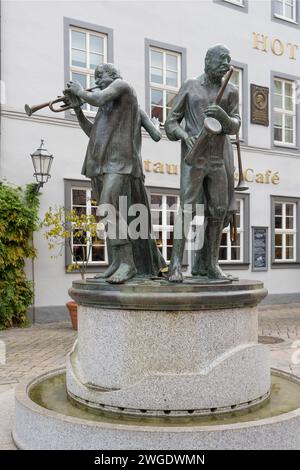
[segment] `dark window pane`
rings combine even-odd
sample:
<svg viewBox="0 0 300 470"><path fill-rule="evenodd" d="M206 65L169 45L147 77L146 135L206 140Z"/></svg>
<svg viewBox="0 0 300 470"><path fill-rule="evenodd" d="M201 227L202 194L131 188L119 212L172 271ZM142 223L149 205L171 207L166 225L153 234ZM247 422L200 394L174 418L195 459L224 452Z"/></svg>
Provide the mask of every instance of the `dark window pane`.
<svg viewBox="0 0 300 470"><path fill-rule="evenodd" d="M222 233L221 244L222 246L226 246L227 244L227 235L226 233Z"/></svg>
<svg viewBox="0 0 300 470"><path fill-rule="evenodd" d="M73 205L86 205L86 192L85 190L73 189L72 192L73 201Z"/></svg>
<svg viewBox="0 0 300 470"><path fill-rule="evenodd" d="M155 117L161 122L163 122L163 108L157 107L152 107L151 112L151 117Z"/></svg>
<svg viewBox="0 0 300 470"><path fill-rule="evenodd" d="M282 206L283 208L282 204L280 204L276 203L275 206L275 215L282 215Z"/></svg>
<svg viewBox="0 0 300 470"><path fill-rule="evenodd" d="M86 232L84 232L80 230L74 230L73 234L72 239L74 245L85 245L86 243Z"/></svg>
<svg viewBox="0 0 300 470"><path fill-rule="evenodd" d="M167 247L167 260L168 262L171 258L172 252L172 247Z"/></svg>
<svg viewBox="0 0 300 470"><path fill-rule="evenodd" d="M286 217L286 228L289 229L293 229L294 227L294 218L292 217Z"/></svg>
<svg viewBox="0 0 300 470"><path fill-rule="evenodd" d="M293 208L294 208L293 204L286 204L286 215L289 216L293 216Z"/></svg>
<svg viewBox="0 0 300 470"><path fill-rule="evenodd" d="M279 248L275 248L275 259L279 260L282 259L282 251L281 247L277 247Z"/></svg>
<svg viewBox="0 0 300 470"><path fill-rule="evenodd" d="M97 262L101 262L105 261L105 249L103 245L95 246L93 244L92 251L92 261Z"/></svg>
<svg viewBox="0 0 300 470"><path fill-rule="evenodd" d="M282 228L282 218L277 216L276 218L275 216L275 228L279 228L278 229Z"/></svg>
<svg viewBox="0 0 300 470"><path fill-rule="evenodd" d="M73 249L73 260L77 262L81 262L85 260L86 256L86 246L74 246Z"/></svg>
<svg viewBox="0 0 300 470"><path fill-rule="evenodd" d="M173 236L173 231L167 231L167 245L169 246L173 246L173 240L174 234Z"/></svg>
<svg viewBox="0 0 300 470"><path fill-rule="evenodd" d="M235 246L231 248L231 260L240 260L240 248Z"/></svg>
<svg viewBox="0 0 300 470"><path fill-rule="evenodd" d="M176 209L177 203L177 198L178 200L177 196L168 196L166 197L167 203L167 205L169 209Z"/></svg>
<svg viewBox="0 0 300 470"><path fill-rule="evenodd" d="M227 258L227 248L225 247L220 247L219 254L219 260L225 260L226 262Z"/></svg>
<svg viewBox="0 0 300 470"><path fill-rule="evenodd" d="M275 246L280 247L282 246L282 234L276 234L275 237Z"/></svg>
<svg viewBox="0 0 300 470"><path fill-rule="evenodd" d="M162 197L161 195L153 194L151 196L151 205L153 205L153 204L161 206L162 204Z"/></svg>

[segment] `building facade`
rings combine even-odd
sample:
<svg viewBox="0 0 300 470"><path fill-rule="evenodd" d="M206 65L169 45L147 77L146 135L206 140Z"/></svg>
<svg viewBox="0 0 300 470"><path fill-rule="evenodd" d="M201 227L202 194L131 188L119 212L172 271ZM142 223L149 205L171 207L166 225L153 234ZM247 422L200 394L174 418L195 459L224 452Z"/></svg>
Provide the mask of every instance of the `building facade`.
<svg viewBox="0 0 300 470"><path fill-rule="evenodd" d="M118 1L1 1L2 56L1 69L1 152L0 167L1 177L19 186L33 181L30 156L43 138L48 149L54 156L51 179L42 190L40 213L41 219L48 208L61 205L74 208L79 212L94 213L90 182L80 174L88 140L79 127L72 111L54 114L47 107L28 118L24 111L24 103L38 103L57 97L69 79L77 80L86 88L93 86L93 73L96 65L107 61L116 63L123 76L136 90L141 107L160 120L164 138L157 144L144 133L142 152L147 187L153 208L153 223L158 245L166 259L170 259L174 216L179 193L180 159L180 143L169 141L164 134L163 125L176 93L185 79L198 76L203 72L206 49L217 43L224 43L230 50L235 70L231 80L239 89L242 124L240 135L244 175L249 190L237 193L239 211L237 219L238 237L236 244L231 244L229 230L224 231L220 253L220 261L226 270L242 278L262 279L271 294L297 294L300 290L300 111L299 103L300 55L300 6L298 0L270 0ZM73 261L70 252L53 260L41 231L34 235L39 257L35 260L36 306L46 308L63 305L68 299L67 290L79 273L67 271L67 266ZM106 268L107 258L103 241L95 239L92 246L89 267L90 274ZM96 113L92 106L86 105L83 109L92 120ZM193 257L193 250L187 250L186 261L188 271ZM27 274L31 277L31 265Z"/></svg>

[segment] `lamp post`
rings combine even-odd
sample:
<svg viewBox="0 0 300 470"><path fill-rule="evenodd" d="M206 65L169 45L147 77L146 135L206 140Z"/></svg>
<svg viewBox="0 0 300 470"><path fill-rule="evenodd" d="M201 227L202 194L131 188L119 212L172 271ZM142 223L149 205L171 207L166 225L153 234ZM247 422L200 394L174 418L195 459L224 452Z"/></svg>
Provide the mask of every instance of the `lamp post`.
<svg viewBox="0 0 300 470"><path fill-rule="evenodd" d="M37 194L46 182L47 183L51 176L50 172L54 156L48 152L44 145L44 141L42 138L40 145L31 155L31 157L34 169L34 176L37 182L36 189ZM32 271L33 293L32 316L32 321L34 325L36 319L35 308L35 273L34 258L32 258ZM32 246L34 249L34 234L32 231Z"/></svg>
<svg viewBox="0 0 300 470"><path fill-rule="evenodd" d="M52 162L54 157L47 150L44 145L44 141L42 138L40 145L31 155L31 157L34 169L34 175L33 175L36 179L37 183L37 187L36 189L38 193L40 189L48 181L51 176L50 173Z"/></svg>

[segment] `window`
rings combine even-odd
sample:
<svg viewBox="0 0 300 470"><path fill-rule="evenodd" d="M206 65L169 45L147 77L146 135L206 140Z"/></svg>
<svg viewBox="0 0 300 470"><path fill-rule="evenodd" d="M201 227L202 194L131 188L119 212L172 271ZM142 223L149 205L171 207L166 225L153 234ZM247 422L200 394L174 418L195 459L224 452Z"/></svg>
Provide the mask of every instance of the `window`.
<svg viewBox="0 0 300 470"><path fill-rule="evenodd" d="M244 200L240 199L237 199L237 211L236 215L237 231L237 241L234 243L231 242L230 235L230 226L226 227L223 231L220 247L219 256L219 261L222 263L240 263L244 262Z"/></svg>
<svg viewBox="0 0 300 470"><path fill-rule="evenodd" d="M151 117L157 117L162 124L164 123L173 104L176 95L181 85L181 54L176 52L161 49L154 47L150 47L150 93L151 113Z"/></svg>
<svg viewBox="0 0 300 470"><path fill-rule="evenodd" d="M97 65L107 62L107 35L71 26L70 29L70 79L78 81L85 89L94 86L94 71ZM84 111L95 113L98 109L86 103L82 108Z"/></svg>
<svg viewBox="0 0 300 470"><path fill-rule="evenodd" d="M293 22L296 22L296 0L274 0L274 16L278 18Z"/></svg>
<svg viewBox="0 0 300 470"><path fill-rule="evenodd" d="M239 114L241 118L241 125L239 133L240 138L242 139L243 137L243 71L241 68L237 68L235 67L232 75L230 81L238 90L239 98Z"/></svg>
<svg viewBox="0 0 300 470"><path fill-rule="evenodd" d="M170 262L173 244L173 236L174 222L179 203L179 197L171 194L165 194L151 193L151 213L152 223L157 245L166 261Z"/></svg>
<svg viewBox="0 0 300 470"><path fill-rule="evenodd" d="M296 214L297 204L294 202L283 202L275 200L274 205L274 262L278 263L283 262L296 262L296 241L297 236L296 223L297 225Z"/></svg>
<svg viewBox="0 0 300 470"><path fill-rule="evenodd" d="M89 264L107 264L107 256L105 244L105 241L95 237L90 247L88 243L79 243L80 240L76 240L75 244L72 240L74 257L68 264L74 263L75 261L79 262L82 258L82 249L86 253L90 253L90 257L88 261ZM72 186L71 191L71 208L75 210L78 215L84 214L89 215L93 214L95 217L97 208L93 197L93 193L89 187L83 187L79 185L77 186Z"/></svg>
<svg viewBox="0 0 300 470"><path fill-rule="evenodd" d="M273 136L275 144L296 146L296 111L295 88L295 82L274 77L274 82L274 120L273 124L274 132Z"/></svg>

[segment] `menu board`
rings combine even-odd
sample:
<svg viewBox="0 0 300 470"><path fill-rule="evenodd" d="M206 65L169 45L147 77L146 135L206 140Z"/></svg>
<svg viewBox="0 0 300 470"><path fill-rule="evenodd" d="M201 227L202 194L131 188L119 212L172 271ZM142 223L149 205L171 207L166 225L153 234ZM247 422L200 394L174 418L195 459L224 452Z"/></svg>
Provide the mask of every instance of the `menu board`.
<svg viewBox="0 0 300 470"><path fill-rule="evenodd" d="M268 227L252 227L252 271L262 271L268 269Z"/></svg>

